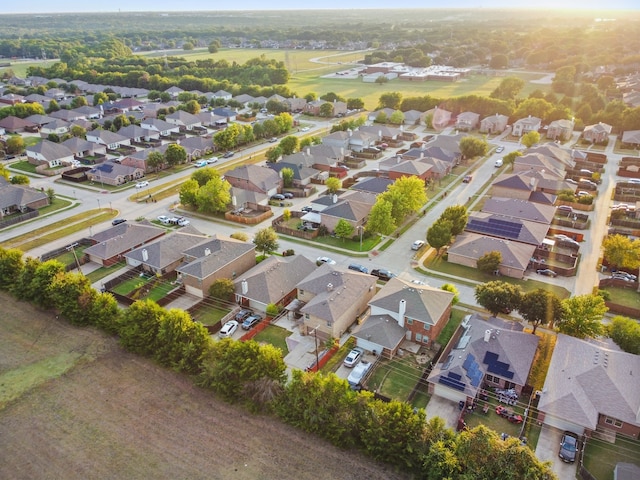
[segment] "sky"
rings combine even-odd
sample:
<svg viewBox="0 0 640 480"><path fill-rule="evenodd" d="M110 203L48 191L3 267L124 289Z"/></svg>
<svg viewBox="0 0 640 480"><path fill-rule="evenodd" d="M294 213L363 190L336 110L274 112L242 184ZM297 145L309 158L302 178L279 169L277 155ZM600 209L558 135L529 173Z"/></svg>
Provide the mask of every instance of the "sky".
<svg viewBox="0 0 640 480"><path fill-rule="evenodd" d="M507 8L512 9L521 6L520 8L553 9L600 10L604 8L611 10L640 10L640 2L636 0L610 0L606 2L599 0L538 0L534 2L513 0L451 0L445 3L441 0L396 0L391 3L387 0L351 0L347 3L343 0L276 0L269 2L262 0L243 0L241 9L236 2L196 0L117 0L89 2L85 0L64 0L56 2L49 0L38 0L20 1L3 0L0 6L0 14L16 13L83 12L148 11L165 11L242 10L291 10L314 9L385 9L392 5L396 9L411 8L436 8L440 9L463 8Z"/></svg>

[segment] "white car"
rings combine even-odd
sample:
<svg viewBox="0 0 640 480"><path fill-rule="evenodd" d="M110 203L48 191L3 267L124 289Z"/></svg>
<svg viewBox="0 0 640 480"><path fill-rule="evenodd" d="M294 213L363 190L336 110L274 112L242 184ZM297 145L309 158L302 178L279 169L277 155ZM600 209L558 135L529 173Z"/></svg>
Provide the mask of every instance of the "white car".
<svg viewBox="0 0 640 480"><path fill-rule="evenodd" d="M238 322L234 320L230 320L224 324L218 334L219 338L230 338L237 329L239 324L238 323Z"/></svg>
<svg viewBox="0 0 640 480"><path fill-rule="evenodd" d="M169 217L164 215L161 215L157 217L157 220L166 225L169 224Z"/></svg>
<svg viewBox="0 0 640 480"><path fill-rule="evenodd" d="M504 151L504 147L503 146L499 146L498 148L497 146L496 153L500 153Z"/></svg>
<svg viewBox="0 0 640 480"><path fill-rule="evenodd" d="M316 265L326 264L324 263L331 265L336 265L336 261L330 258L325 256L320 256L322 257L318 257L316 263L318 264Z"/></svg>
<svg viewBox="0 0 640 480"><path fill-rule="evenodd" d="M371 363L362 361L356 366L350 374L347 379L350 386L353 390L360 390L362 387L361 382L364 377L368 371L371 367Z"/></svg>
<svg viewBox="0 0 640 480"><path fill-rule="evenodd" d="M190 224L189 220L183 217L180 217L178 220L177 224L180 226L186 226Z"/></svg>
<svg viewBox="0 0 640 480"><path fill-rule="evenodd" d="M206 160L207 164L212 164L218 162L218 157L212 157Z"/></svg>
<svg viewBox="0 0 640 480"><path fill-rule="evenodd" d="M343 363L345 367L352 368L360 361L363 351L358 348L353 348L349 353L345 359Z"/></svg>
<svg viewBox="0 0 640 480"><path fill-rule="evenodd" d="M304 127L300 129L302 133L303 132L306 132L310 130L310 128L308 127Z"/></svg>
<svg viewBox="0 0 640 480"><path fill-rule="evenodd" d="M141 181L136 184L135 188L143 188L149 186L149 182L147 181Z"/></svg>
<svg viewBox="0 0 640 480"><path fill-rule="evenodd" d="M421 240L417 240L415 241L414 241L411 247L412 250L416 251L423 247L425 243L425 242Z"/></svg>

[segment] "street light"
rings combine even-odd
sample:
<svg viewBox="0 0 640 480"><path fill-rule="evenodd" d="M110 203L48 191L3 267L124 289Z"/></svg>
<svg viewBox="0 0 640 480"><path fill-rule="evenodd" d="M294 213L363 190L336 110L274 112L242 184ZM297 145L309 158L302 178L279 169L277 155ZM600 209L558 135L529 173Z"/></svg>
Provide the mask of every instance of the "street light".
<svg viewBox="0 0 640 480"><path fill-rule="evenodd" d="M100 203L99 199L95 199L97 200L99 211L101 209L100 204Z"/></svg>

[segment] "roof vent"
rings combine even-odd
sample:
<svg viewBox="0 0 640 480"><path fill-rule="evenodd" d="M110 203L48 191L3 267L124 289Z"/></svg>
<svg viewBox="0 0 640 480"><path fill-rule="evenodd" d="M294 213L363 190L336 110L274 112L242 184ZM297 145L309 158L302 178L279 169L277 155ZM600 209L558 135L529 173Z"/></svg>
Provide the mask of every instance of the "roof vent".
<svg viewBox="0 0 640 480"><path fill-rule="evenodd" d="M327 291L332 291L334 286L333 285L332 283L328 283L327 286Z"/></svg>
<svg viewBox="0 0 640 480"><path fill-rule="evenodd" d="M207 256L211 255L211 250L209 248L205 248L204 253L205 256Z"/></svg>

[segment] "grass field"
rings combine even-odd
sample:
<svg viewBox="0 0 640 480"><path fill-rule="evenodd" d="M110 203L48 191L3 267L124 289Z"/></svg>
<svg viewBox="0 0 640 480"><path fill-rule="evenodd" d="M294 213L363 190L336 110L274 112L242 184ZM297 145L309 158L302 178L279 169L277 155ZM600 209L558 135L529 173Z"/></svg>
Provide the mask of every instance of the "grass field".
<svg viewBox="0 0 640 480"><path fill-rule="evenodd" d="M256 335L253 339L258 342L263 342L268 343L278 348L283 352L283 356L288 354L288 348L286 342L286 338L291 335L291 332L281 327L270 325L269 326Z"/></svg>
<svg viewBox="0 0 640 480"><path fill-rule="evenodd" d="M425 366L417 363L414 355L408 355L404 357L396 357L392 360L380 359L376 366L375 370L367 380L367 386L369 390L376 391L388 397L402 401L406 401L413 389L420 379Z"/></svg>

